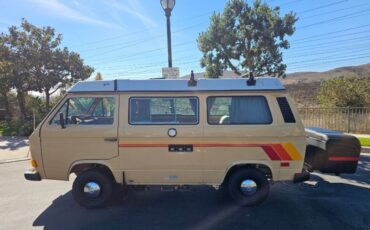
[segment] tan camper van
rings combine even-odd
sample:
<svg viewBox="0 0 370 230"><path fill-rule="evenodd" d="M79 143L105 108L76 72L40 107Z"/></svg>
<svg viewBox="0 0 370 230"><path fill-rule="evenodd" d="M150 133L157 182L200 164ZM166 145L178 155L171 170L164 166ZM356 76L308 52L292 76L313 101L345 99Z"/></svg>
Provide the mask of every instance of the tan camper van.
<svg viewBox="0 0 370 230"><path fill-rule="evenodd" d="M68 180L71 173L78 175L73 184L72 194L78 203L89 208L102 207L109 201L115 184L126 186L171 186L175 188L193 185L207 185L223 189L240 205L256 205L268 197L270 181L291 181L298 182L308 179L309 174L303 170L306 145L304 128L288 93L278 79L266 77L253 79L185 80L124 80L80 82L73 86L61 101L45 118L30 137L30 146L33 168L25 173L26 180L52 179L57 180Z"/></svg>

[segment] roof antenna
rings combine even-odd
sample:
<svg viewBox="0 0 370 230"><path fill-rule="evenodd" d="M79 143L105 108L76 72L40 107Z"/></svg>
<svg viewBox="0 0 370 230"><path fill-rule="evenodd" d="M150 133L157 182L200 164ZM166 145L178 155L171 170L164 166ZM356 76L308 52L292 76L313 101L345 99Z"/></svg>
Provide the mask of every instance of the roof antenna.
<svg viewBox="0 0 370 230"><path fill-rule="evenodd" d="M191 87L197 86L197 81L195 79L193 70L191 70L191 74L190 78L188 82L188 86Z"/></svg>
<svg viewBox="0 0 370 230"><path fill-rule="evenodd" d="M246 82L248 86L252 86L256 85L256 81L254 77L253 72L249 72L249 78Z"/></svg>

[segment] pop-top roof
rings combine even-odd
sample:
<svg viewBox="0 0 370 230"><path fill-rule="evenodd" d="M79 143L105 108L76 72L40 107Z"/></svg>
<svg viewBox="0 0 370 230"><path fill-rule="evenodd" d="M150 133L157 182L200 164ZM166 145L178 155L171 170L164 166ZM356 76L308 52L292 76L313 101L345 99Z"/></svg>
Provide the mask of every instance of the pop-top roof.
<svg viewBox="0 0 370 230"><path fill-rule="evenodd" d="M237 79L198 79L196 86L188 86L188 80L156 79L158 80L121 80L85 81L79 82L70 88L69 92L73 93L76 92L113 92L117 91L124 92L152 92L192 91L248 91L271 90L284 90L285 88L281 83L279 79L270 77L263 77L259 78L256 78L256 85L247 85L247 78Z"/></svg>

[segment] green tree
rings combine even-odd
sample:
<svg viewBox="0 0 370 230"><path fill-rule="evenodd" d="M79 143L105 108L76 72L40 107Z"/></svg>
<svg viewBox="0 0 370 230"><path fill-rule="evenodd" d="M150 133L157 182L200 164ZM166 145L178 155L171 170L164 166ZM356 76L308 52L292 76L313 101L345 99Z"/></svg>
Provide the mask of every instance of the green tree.
<svg viewBox="0 0 370 230"><path fill-rule="evenodd" d="M49 111L50 103L50 96L61 88L65 87L76 81L87 79L94 70L92 67L85 65L83 61L77 53L71 52L66 48L59 48L62 38L62 34L56 34L54 28L50 27L39 28L31 24L27 20L23 19L20 28L14 26L9 28L9 35L3 35L6 41L6 45L10 51L9 60L11 64L10 76L12 85L17 91L17 95L20 111L23 118L26 117L25 103L24 98L28 91L38 91L45 94L45 109Z"/></svg>
<svg viewBox="0 0 370 230"><path fill-rule="evenodd" d="M370 106L370 79L366 77L344 77L342 76L322 81L320 85L320 90L318 96L318 100L321 106L332 107L348 107L346 106L355 107L359 107Z"/></svg>
<svg viewBox="0 0 370 230"><path fill-rule="evenodd" d="M93 71L91 67L84 65L83 61L77 53L69 51L66 47L62 49L59 47L62 40L62 34L55 34L55 29L51 27L47 27L39 28L31 24L25 20L23 20L22 27L29 35L29 45L32 55L32 64L33 68L30 70L33 78L32 85L33 89L45 94L45 108L48 112L50 105L50 96L56 92L61 88L64 88L76 81L87 79Z"/></svg>
<svg viewBox="0 0 370 230"><path fill-rule="evenodd" d="M31 88L30 85L32 81L31 78L31 74L29 70L32 68L31 63L32 61L30 49L28 45L28 35L25 31L21 30L14 26L9 28L9 34L7 35L2 34L2 39L4 42L5 47L9 50L8 54L5 57L8 64L7 75L6 76L11 83L11 87L15 89L17 93L17 99L19 107L20 113L22 119L26 118L25 96Z"/></svg>
<svg viewBox="0 0 370 230"><path fill-rule="evenodd" d="M253 72L256 76L268 75L273 76L285 76L286 65L283 62L281 50L290 48L285 36L294 34L295 29L294 25L297 20L296 15L291 12L281 17L279 7L271 8L266 4L258 0L254 2L253 6L249 6L246 0L229 0L224 9L223 13L214 13L211 19L210 25L206 32L201 32L197 40L199 49L203 54L201 61L201 66L206 68L204 73L209 77L217 77L222 75L225 70L230 69L239 75L243 72L249 71Z"/></svg>
<svg viewBox="0 0 370 230"><path fill-rule="evenodd" d="M0 36L0 94L6 111L6 115L9 119L11 117L11 113L9 101L8 94L11 88L11 83L9 79L8 75L10 64L8 60L7 59L8 54L9 56L9 51L5 45L4 40L2 36Z"/></svg>

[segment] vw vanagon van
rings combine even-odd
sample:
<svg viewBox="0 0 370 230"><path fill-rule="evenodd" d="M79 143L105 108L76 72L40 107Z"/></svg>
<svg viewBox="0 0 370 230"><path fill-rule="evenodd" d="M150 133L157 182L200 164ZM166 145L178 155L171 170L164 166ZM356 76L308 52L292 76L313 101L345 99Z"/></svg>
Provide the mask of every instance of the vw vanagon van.
<svg viewBox="0 0 370 230"><path fill-rule="evenodd" d="M56 180L69 180L69 175L73 173L77 176L73 184L72 193L78 203L88 208L94 208L106 205L116 184L126 186L171 186L175 188L194 185L207 185L223 189L236 203L247 206L259 204L267 198L271 181L292 181L297 182L309 179L309 173L303 170L306 146L305 130L287 91L277 78L264 77L252 79L203 79L195 81L179 80L130 80L90 81L80 82L73 86L63 98L39 125L30 137L30 147L33 169L24 173L27 180L51 179Z"/></svg>

